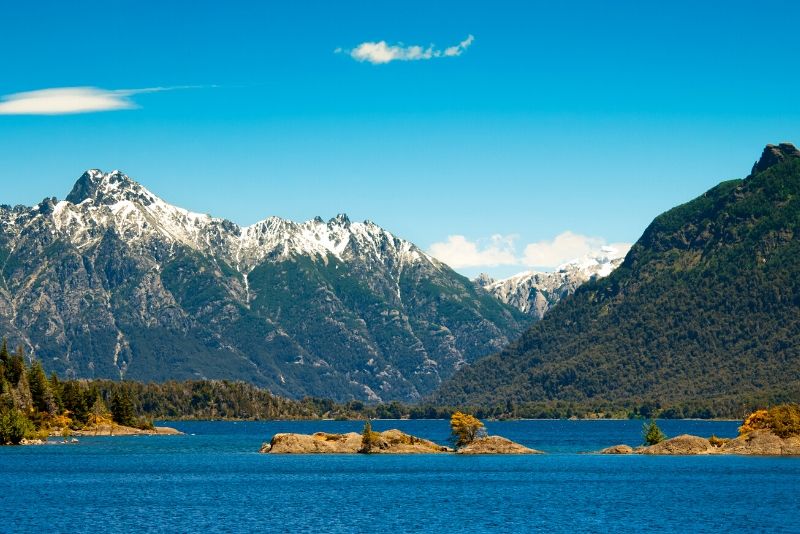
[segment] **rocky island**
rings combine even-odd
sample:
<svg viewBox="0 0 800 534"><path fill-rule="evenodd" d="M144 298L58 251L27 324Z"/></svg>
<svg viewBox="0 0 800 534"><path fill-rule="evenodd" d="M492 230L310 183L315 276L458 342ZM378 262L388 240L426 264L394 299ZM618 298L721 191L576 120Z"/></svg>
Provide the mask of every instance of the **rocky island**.
<svg viewBox="0 0 800 534"><path fill-rule="evenodd" d="M342 434L319 432L312 434L281 433L274 435L270 442L263 445L259 452L277 454L351 454L368 452L372 454L433 454L447 452L453 452L453 449L439 445L431 441L404 433L395 429L382 432L373 432L371 438L372 442L369 452L364 447L364 440L361 434L354 432Z"/></svg>
<svg viewBox="0 0 800 534"><path fill-rule="evenodd" d="M742 455L765 456L800 456L800 406L789 404L773 406L768 410L758 410L747 416L739 430L739 435L731 439L713 437L707 438L685 434L668 439L660 439L655 443L635 448L625 445L617 445L600 450L600 454L684 455Z"/></svg>
<svg viewBox="0 0 800 534"><path fill-rule="evenodd" d="M427 454L452 453L477 455L482 454L536 454L542 452L531 449L500 436L487 436L482 422L470 415L455 411L451 418L451 427L456 449L438 444L432 441L407 434L397 429L392 429L381 432L372 431L371 422L367 421L361 434L354 432L342 434L319 432L313 434L281 433L275 434L269 443L263 443L260 453L283 454Z"/></svg>

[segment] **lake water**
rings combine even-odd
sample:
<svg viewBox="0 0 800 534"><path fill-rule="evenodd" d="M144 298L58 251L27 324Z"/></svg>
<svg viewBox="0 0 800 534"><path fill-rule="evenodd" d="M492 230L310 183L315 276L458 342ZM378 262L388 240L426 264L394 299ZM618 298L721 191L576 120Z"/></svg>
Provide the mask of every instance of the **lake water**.
<svg viewBox="0 0 800 534"><path fill-rule="evenodd" d="M360 422L195 422L169 423L187 434L182 436L82 438L80 444L31 447L0 447L0 532L9 532L421 532L715 532L800 532L800 458L603 456L583 453L618 443L638 444L641 440L641 421L538 421L488 422L488 430L550 454L530 456L289 456L257 454L260 445L276 432L361 431ZM445 444L449 433L448 421L375 421L374 430L395 428ZM662 421L662 429L670 436L685 433L734 437L736 422Z"/></svg>

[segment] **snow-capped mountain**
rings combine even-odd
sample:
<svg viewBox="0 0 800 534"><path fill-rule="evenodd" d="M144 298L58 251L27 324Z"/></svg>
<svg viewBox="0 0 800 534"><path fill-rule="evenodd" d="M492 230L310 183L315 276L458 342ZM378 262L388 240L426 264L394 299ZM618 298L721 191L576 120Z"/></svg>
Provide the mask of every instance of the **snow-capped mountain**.
<svg viewBox="0 0 800 534"><path fill-rule="evenodd" d="M474 282L502 301L537 319L541 319L548 310L564 297L573 293L580 285L594 278L602 278L607 276L622 263L630 247L604 247L599 251L584 256L561 265L553 272L526 271L502 280L495 280L482 273Z"/></svg>
<svg viewBox="0 0 800 534"><path fill-rule="evenodd" d="M316 395L345 399L413 399L425 394L462 365L503 346L526 326L525 316L470 283L408 241L399 238L371 222L351 222L344 214L327 221L317 218L301 223L271 217L247 227L173 206L122 173L91 170L81 176L65 200L46 199L35 207L0 207L0 333L25 346L50 369L69 376L125 377L148 380L197 377L245 379L291 396Z"/></svg>

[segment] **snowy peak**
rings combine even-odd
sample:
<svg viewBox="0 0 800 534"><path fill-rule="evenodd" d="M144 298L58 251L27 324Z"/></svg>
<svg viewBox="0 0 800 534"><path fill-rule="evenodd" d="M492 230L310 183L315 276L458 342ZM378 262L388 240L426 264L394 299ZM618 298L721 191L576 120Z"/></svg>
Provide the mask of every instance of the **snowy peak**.
<svg viewBox="0 0 800 534"><path fill-rule="evenodd" d="M546 272L526 271L501 280L493 280L486 275L482 275L473 282L482 287L506 304L514 306L525 313L541 319L545 313L564 297L572 293L582 284L594 278L602 278L607 276L623 262L630 246L625 244L613 246L604 246L600 250L570 261L558 267L555 272Z"/></svg>
<svg viewBox="0 0 800 534"><path fill-rule="evenodd" d="M48 219L55 233L81 249L100 241L109 229L137 250L148 250L160 247L160 243L178 244L223 260L245 274L264 261L277 261L295 256L307 256L325 261L330 254L339 260L373 266L382 265L391 271L419 261L430 263L439 270L439 264L411 243L398 238L370 221L352 222L344 212L326 221L319 217L303 222L296 222L273 216L247 227L241 227L233 222L189 211L166 202L120 171L106 173L95 168L82 173L64 202L48 199L39 206L24 212ZM22 221L21 214L8 213L9 222Z"/></svg>
<svg viewBox="0 0 800 534"><path fill-rule="evenodd" d="M561 265L556 270L556 272L563 273L574 273L585 278L587 280L594 276L601 278L608 276L615 268L621 264L625 256L630 249L630 245L625 244L621 244L616 246L604 246L598 251L589 253L580 258L572 260Z"/></svg>
<svg viewBox="0 0 800 534"><path fill-rule="evenodd" d="M126 200L148 206L159 199L125 174L117 170L107 173L97 169L92 169L85 172L76 182L66 200L76 205L91 199L95 205L110 205Z"/></svg>

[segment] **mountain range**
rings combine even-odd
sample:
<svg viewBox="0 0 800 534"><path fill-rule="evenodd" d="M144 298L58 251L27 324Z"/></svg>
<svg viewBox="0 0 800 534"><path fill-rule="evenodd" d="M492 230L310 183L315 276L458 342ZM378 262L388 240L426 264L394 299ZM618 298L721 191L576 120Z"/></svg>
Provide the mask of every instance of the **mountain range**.
<svg viewBox="0 0 800 534"><path fill-rule="evenodd" d="M0 332L42 361L46 369L70 377L154 380L201 378L243 379L290 397L322 396L340 400L414 400L429 393L459 368L505 346L522 332L531 319L514 307L504 303L409 242L399 238L371 222L351 222L346 215L297 223L272 216L249 227L172 206L121 172L89 170L80 177L65 200L46 199L37 206L0 206Z"/></svg>
<svg viewBox="0 0 800 534"><path fill-rule="evenodd" d="M602 247L600 251L590 253L562 265L552 272L526 271L501 280L494 280L485 273L478 276L474 282L503 302L511 305L538 320L562 299L570 294L587 281L607 276L622 263L628 248L622 249L611 247Z"/></svg>
<svg viewBox="0 0 800 534"><path fill-rule="evenodd" d="M747 399L755 398L775 402L800 399L800 152L792 144L768 145L746 178L725 181L695 199L657 217L631 249L620 266L607 277L587 282L558 304L508 347L459 371L434 394L433 401L450 405L490 406L520 404L536 405L556 402L579 403L603 408L640 405L673 410L673 415L683 416L694 402L720 406L720 413L731 413Z"/></svg>

